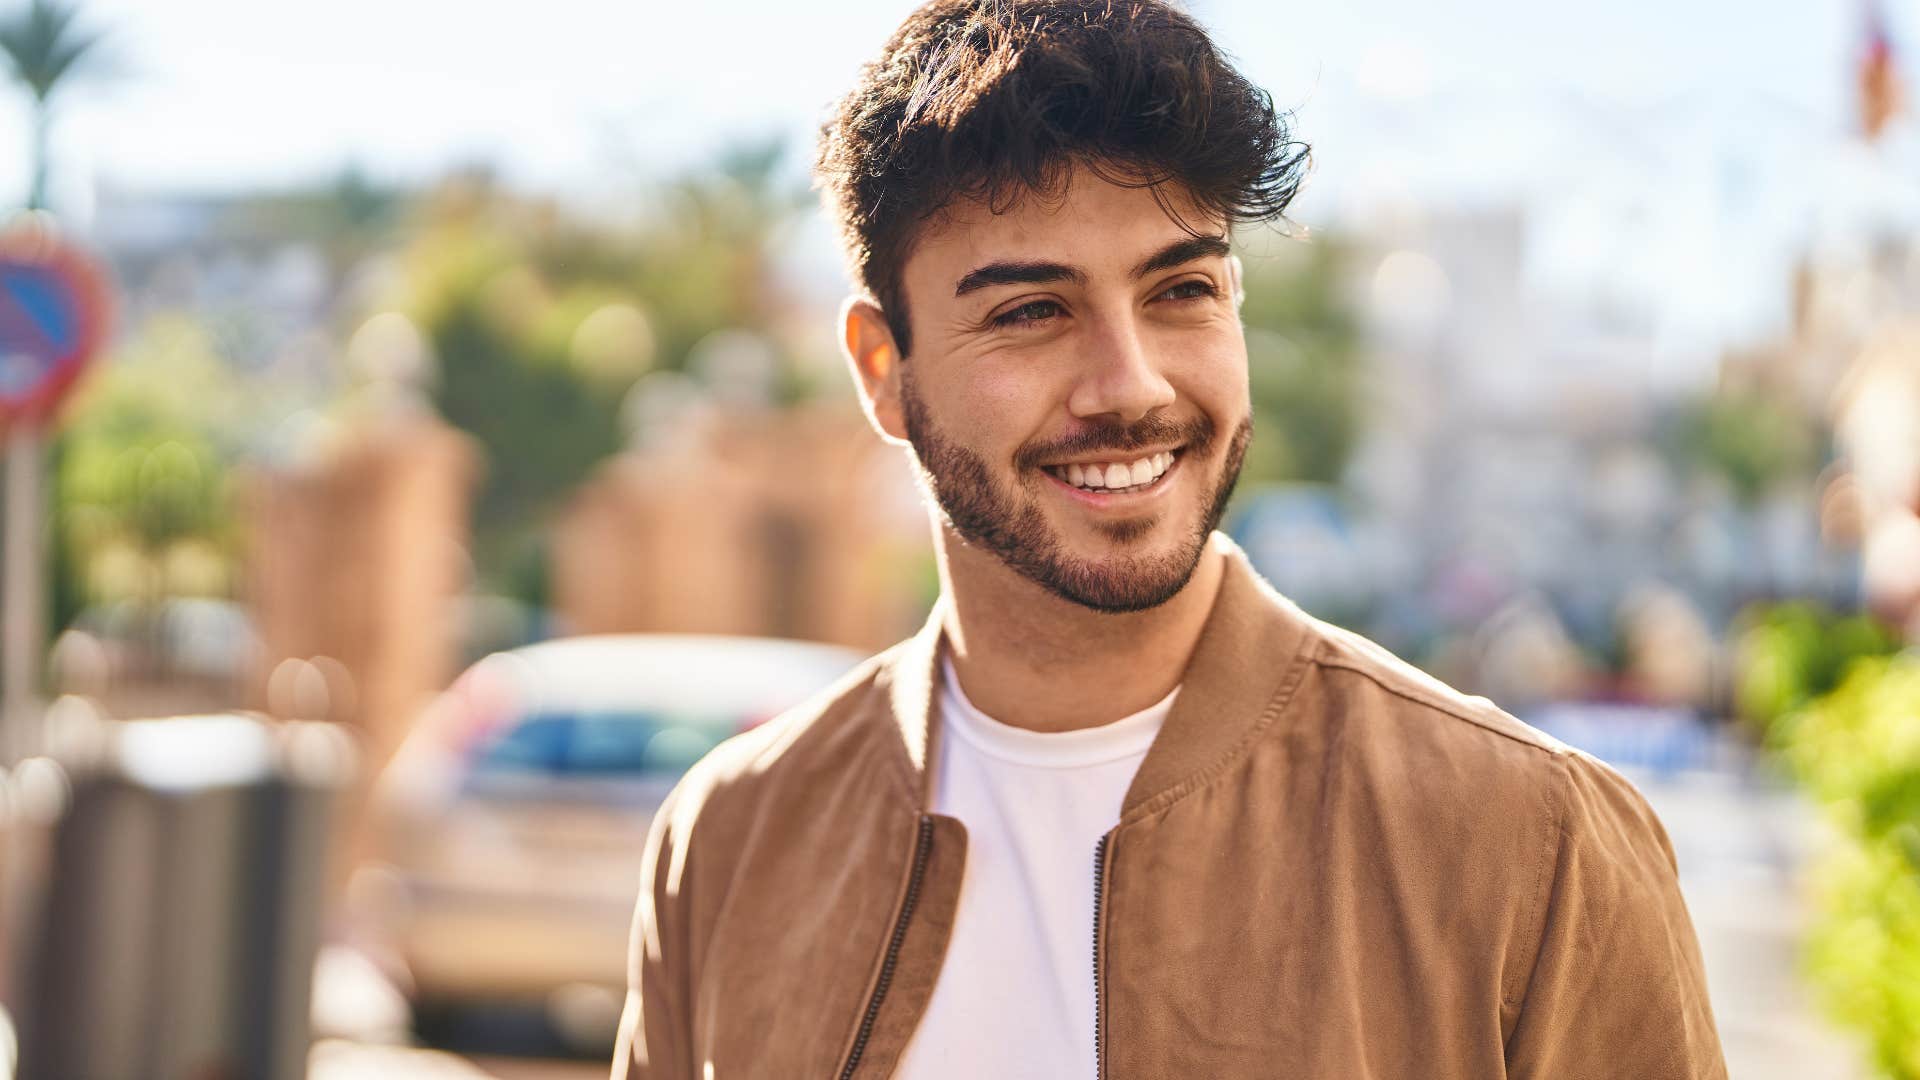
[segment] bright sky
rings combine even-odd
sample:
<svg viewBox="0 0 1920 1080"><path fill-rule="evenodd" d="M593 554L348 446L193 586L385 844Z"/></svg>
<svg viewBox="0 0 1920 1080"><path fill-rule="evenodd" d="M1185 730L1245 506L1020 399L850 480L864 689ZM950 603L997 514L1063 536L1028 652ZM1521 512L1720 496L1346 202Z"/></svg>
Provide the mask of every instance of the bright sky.
<svg viewBox="0 0 1920 1080"><path fill-rule="evenodd" d="M1363 218L1386 200L1520 204L1551 210L1566 258L1544 257L1550 273L1597 273L1578 260L1618 259L1622 231L1634 233L1633 249L1694 286L1706 322L1725 331L1771 284L1732 285L1729 299L1702 294L1699 278L1755 265L1793 245L1834 184L1832 160L1845 155L1860 18L1859 0L1619 0L1600 6L1526 0L1318 0L1196 0L1190 5L1254 79L1299 113L1299 133L1316 146L1316 172L1294 215L1311 225ZM555 0L510 5L434 0L343 0L303 4L234 0L83 0L85 18L111 30L119 74L69 101L57 136L56 198L84 216L88 190L241 190L330 177L351 161L385 178L427 179L455 164L488 161L519 185L605 192L697 160L731 138L784 131L804 142L823 110L912 4L906 0L838 0L830 6L787 1ZM1896 42L1910 42L1901 59L1920 56L1920 0L1888 0ZM0 104L0 147L26 147L25 110L13 100ZM0 152L0 194L25 190L24 153Z"/></svg>

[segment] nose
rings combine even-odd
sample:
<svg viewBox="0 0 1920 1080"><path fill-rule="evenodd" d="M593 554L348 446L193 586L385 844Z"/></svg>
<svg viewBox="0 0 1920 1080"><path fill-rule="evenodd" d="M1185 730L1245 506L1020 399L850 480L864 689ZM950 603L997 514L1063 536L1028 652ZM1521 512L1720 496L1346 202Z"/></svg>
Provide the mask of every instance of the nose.
<svg viewBox="0 0 1920 1080"><path fill-rule="evenodd" d="M1098 319L1086 343L1086 354L1082 357L1078 380L1068 400L1068 409L1076 418L1132 424L1154 410L1173 404L1176 393L1161 372L1160 358L1151 350L1133 321L1123 318Z"/></svg>

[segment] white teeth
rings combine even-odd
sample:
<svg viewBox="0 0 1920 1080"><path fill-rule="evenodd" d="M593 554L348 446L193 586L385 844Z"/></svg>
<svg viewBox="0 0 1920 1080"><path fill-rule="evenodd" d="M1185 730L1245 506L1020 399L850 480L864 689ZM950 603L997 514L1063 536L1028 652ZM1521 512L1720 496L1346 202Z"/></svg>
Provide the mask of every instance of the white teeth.
<svg viewBox="0 0 1920 1080"><path fill-rule="evenodd" d="M1113 492L1130 491L1156 482L1172 465L1176 456L1170 452L1163 452L1129 463L1119 463L1053 466L1048 468L1059 478L1076 487Z"/></svg>

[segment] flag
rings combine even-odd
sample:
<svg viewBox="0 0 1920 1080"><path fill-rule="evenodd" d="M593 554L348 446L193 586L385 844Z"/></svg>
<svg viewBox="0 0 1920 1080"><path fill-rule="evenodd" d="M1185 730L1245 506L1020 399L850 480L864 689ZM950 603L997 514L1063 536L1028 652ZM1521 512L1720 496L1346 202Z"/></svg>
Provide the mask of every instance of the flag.
<svg viewBox="0 0 1920 1080"><path fill-rule="evenodd" d="M1860 114L1862 130L1869 141L1876 139L1901 108L1903 95L1894 60L1894 52L1880 0L1864 0L1866 38L1858 76Z"/></svg>

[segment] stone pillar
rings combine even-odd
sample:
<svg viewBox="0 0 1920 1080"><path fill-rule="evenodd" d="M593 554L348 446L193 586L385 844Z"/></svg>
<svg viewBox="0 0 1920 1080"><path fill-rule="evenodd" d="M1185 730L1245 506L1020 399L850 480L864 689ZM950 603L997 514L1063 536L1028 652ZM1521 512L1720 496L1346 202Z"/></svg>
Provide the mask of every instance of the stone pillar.
<svg viewBox="0 0 1920 1080"><path fill-rule="evenodd" d="M470 438L426 412L392 415L352 432L311 464L280 470L249 470L241 487L249 533L246 586L261 643L261 660L249 690L253 706L266 712L347 723L358 736L362 759L343 834L353 850L360 850L356 826L364 794L428 701L457 675L458 649L455 603L471 575L467 546L471 495L479 475L481 453Z"/></svg>
<svg viewBox="0 0 1920 1080"><path fill-rule="evenodd" d="M931 555L927 521L901 452L877 440L860 414L840 405L783 410L741 410L714 414L679 438L613 458L581 489L556 525L552 575L555 612L569 633L660 631L728 633L800 638L877 649L913 632L931 596Z"/></svg>

